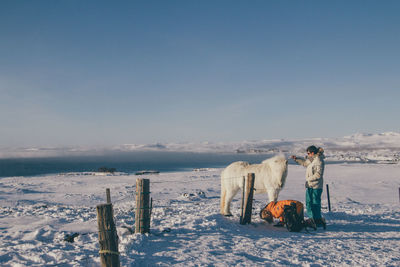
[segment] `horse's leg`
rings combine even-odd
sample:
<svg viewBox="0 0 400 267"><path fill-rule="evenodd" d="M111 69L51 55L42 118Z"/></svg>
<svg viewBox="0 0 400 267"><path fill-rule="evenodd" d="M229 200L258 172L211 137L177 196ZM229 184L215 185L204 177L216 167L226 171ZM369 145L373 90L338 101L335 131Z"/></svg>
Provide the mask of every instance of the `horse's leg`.
<svg viewBox="0 0 400 267"><path fill-rule="evenodd" d="M269 201L269 202L273 201L277 201L280 190L279 188L271 188L267 190Z"/></svg>
<svg viewBox="0 0 400 267"><path fill-rule="evenodd" d="M224 213L226 202L226 190L222 185L221 187L221 197L220 202L221 200L220 207L220 212L223 216L224 214Z"/></svg>
<svg viewBox="0 0 400 267"><path fill-rule="evenodd" d="M226 190L225 198L225 202L224 213L222 213L226 216L230 216L232 215L230 211L230 205L232 200L238 191L239 189L239 187L229 190Z"/></svg>

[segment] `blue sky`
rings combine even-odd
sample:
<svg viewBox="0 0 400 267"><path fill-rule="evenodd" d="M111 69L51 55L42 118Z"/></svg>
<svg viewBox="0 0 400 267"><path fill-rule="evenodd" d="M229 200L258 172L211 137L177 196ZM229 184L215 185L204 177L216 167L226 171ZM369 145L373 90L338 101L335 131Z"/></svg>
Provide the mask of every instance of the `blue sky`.
<svg viewBox="0 0 400 267"><path fill-rule="evenodd" d="M279 138L294 139L309 137L340 137L358 132L371 133L400 130L398 120L400 112L400 1L104 1L4 1L0 1L0 147L45 146L109 146L127 143L182 142L223 142Z"/></svg>

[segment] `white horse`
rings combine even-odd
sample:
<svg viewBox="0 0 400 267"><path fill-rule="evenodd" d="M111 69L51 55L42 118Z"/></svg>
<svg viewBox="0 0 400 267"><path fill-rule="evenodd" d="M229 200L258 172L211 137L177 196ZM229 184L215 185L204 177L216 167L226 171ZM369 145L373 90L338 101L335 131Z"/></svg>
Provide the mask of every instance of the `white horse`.
<svg viewBox="0 0 400 267"><path fill-rule="evenodd" d="M221 174L221 214L227 216L231 216L230 205L233 198L243 186L243 176L247 177L248 173L255 173L255 179L254 186L256 194L267 192L269 201L276 201L280 191L283 187L287 176L288 162L286 158L282 155L279 155L272 158L265 160L260 164L251 164L242 161L234 162L224 169Z"/></svg>

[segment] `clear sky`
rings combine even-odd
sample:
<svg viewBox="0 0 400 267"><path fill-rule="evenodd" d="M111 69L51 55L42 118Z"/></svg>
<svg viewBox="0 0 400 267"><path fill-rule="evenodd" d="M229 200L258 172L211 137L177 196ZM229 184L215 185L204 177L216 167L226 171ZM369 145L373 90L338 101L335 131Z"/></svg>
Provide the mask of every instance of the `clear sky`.
<svg viewBox="0 0 400 267"><path fill-rule="evenodd" d="M109 146L128 143L181 142L223 142L282 138L291 139L310 137L340 137L358 132L371 133L400 130L400 1L197 1L193 0L171 1L11 1L1 0L0 6L0 147L47 146Z"/></svg>

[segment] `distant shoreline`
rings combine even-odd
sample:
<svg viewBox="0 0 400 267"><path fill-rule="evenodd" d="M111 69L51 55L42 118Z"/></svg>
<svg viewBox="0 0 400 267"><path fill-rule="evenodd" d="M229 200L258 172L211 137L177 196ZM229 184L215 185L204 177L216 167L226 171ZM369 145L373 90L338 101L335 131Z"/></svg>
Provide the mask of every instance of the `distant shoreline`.
<svg viewBox="0 0 400 267"><path fill-rule="evenodd" d="M122 172L128 174L134 174L146 170L154 170L162 173L167 172L176 172L187 171L205 168L222 168L235 161L246 161L252 163L258 163L276 154L258 154L236 153L212 153L190 152L170 152L148 151L146 152L136 152L120 154L97 156L42 157L32 158L18 158L0 159L0 178L9 177L26 177L42 175L55 175L63 173L97 172L100 167L115 168L117 172ZM367 160L360 158L339 158L331 157L326 160L326 164L398 164L398 161L388 160ZM288 164L294 164L291 159Z"/></svg>
<svg viewBox="0 0 400 267"><path fill-rule="evenodd" d="M129 174L134 174L140 171L147 170L155 170L161 172L174 172L205 168L217 168L226 166L232 162L241 160L253 163L258 163L274 155L252 154L237 154L207 153L177 152L136 152L116 155L94 156L58 157L36 158L22 158L0 159L0 177L30 176L45 175L73 172L95 172L101 167L115 168L117 172L123 172Z"/></svg>

